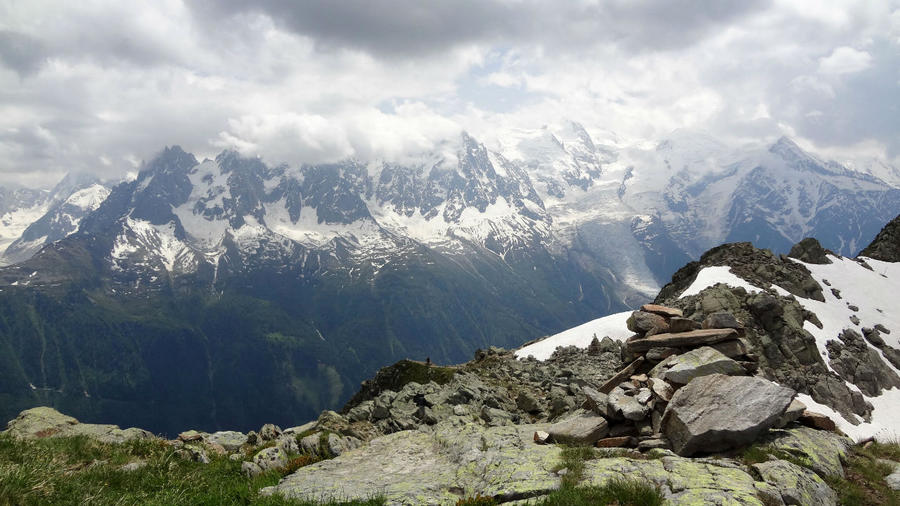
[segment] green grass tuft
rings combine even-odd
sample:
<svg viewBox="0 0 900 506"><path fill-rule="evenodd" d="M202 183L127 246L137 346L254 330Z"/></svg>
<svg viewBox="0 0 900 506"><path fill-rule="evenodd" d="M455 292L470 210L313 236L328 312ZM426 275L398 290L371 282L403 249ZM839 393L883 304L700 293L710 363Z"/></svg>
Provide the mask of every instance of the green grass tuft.
<svg viewBox="0 0 900 506"><path fill-rule="evenodd" d="M658 506L664 504L664 499L659 489L652 485L642 481L623 479L611 479L602 486L578 487L562 487L536 502L535 506L577 506L600 505L641 506Z"/></svg>
<svg viewBox="0 0 900 506"><path fill-rule="evenodd" d="M121 444L101 443L84 437L52 438L36 440L19 440L0 433L0 506L57 504L62 505L265 505L269 506L331 504L345 504L372 506L385 503L381 498L351 502L317 502L290 500L280 496L263 497L257 493L261 488L277 484L286 470L271 471L252 478L245 477L241 472L241 461L231 461L227 456L210 455L210 464L201 464L180 458L172 447L159 440L133 441ZM288 467L295 469L313 462L318 457L300 456L292 460ZM133 471L122 470L122 466L131 462L143 462L145 466Z"/></svg>

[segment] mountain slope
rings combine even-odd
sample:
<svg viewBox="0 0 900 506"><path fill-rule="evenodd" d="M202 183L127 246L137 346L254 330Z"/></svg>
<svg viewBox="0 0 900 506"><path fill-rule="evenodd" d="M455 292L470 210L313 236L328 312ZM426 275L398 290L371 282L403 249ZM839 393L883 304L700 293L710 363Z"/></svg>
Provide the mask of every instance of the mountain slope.
<svg viewBox="0 0 900 506"><path fill-rule="evenodd" d="M900 281L900 263L864 257L849 259L822 252L823 261L814 263L781 256L742 243L724 245L713 249L677 272L670 283L660 293L655 302L682 308L686 316L700 322L710 313L723 310L733 312L747 327L746 337L760 358L760 375L796 389L807 406L832 417L844 432L856 438L875 436L885 440L895 440L900 433L900 333L900 303L891 297ZM632 334L622 325L630 311L604 317L523 347L515 353L522 358L531 355L544 360L559 346L587 347L593 338L606 336L623 341ZM884 244L896 242L892 233L900 224L899 216L883 229L876 240L865 251L884 251Z"/></svg>

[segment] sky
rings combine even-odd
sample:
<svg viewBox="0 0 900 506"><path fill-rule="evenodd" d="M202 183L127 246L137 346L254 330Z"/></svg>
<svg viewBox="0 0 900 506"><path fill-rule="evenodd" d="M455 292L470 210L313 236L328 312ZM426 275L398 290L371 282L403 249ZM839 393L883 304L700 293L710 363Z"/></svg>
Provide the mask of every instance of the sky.
<svg viewBox="0 0 900 506"><path fill-rule="evenodd" d="M702 130L731 143L767 140L787 135L820 154L840 160L874 157L900 165L900 0L606 0L340 0L202 0L102 1L0 0L0 184L50 185L68 171L86 171L113 179L133 172L165 146L177 144L201 157L230 148L272 163L318 163L346 159L397 159L423 152L464 130L491 146L512 129L535 129L565 117L582 123L594 137L625 143L658 141L675 129Z"/></svg>

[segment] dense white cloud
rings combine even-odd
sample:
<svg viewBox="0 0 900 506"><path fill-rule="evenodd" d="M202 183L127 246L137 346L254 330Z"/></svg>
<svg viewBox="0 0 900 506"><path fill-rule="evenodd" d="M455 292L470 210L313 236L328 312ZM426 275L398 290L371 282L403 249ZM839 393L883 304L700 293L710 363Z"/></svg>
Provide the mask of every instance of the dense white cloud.
<svg viewBox="0 0 900 506"><path fill-rule="evenodd" d="M179 144L203 157L227 147L260 156L273 163L316 163L349 157L400 160L433 149L436 143L467 130L490 143L509 128L536 127L565 115L580 121L601 137L612 131L625 140L657 139L678 128L699 128L733 141L773 138L786 132L821 151L843 156L900 158L900 0L714 2L703 6L679 1L586 0L562 4L532 0L466 0L309 1L265 0L251 4L234 0L89 1L4 0L0 10L0 182L49 183L67 170L89 170L111 177L124 175L165 145Z"/></svg>

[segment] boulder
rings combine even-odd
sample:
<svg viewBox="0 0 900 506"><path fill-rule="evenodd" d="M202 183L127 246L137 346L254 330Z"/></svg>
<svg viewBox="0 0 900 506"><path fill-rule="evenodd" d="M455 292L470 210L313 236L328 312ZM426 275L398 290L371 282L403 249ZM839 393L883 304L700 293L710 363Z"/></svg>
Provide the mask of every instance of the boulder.
<svg viewBox="0 0 900 506"><path fill-rule="evenodd" d="M239 450L243 445L247 443L247 436L241 432L233 431L219 431L205 437L207 441L221 445L226 451L231 452Z"/></svg>
<svg viewBox="0 0 900 506"><path fill-rule="evenodd" d="M516 398L516 405L518 409L527 413L537 413L541 411L541 407L540 404L534 395L526 391L520 391Z"/></svg>
<svg viewBox="0 0 900 506"><path fill-rule="evenodd" d="M885 482L889 488L895 491L900 491L900 464L893 462L894 468L893 472L886 477L885 478Z"/></svg>
<svg viewBox="0 0 900 506"><path fill-rule="evenodd" d="M273 424L264 424L258 433L259 437L264 441L272 441L277 439L282 433L281 428Z"/></svg>
<svg viewBox="0 0 900 506"><path fill-rule="evenodd" d="M782 499L786 505L804 505L833 506L837 505L837 494L813 471L782 460L774 460L756 464L752 466L764 481L778 489Z"/></svg>
<svg viewBox="0 0 900 506"><path fill-rule="evenodd" d="M625 344L628 352L643 352L658 347L694 347L706 345L728 340L738 337L736 329L702 329L693 331L674 334L668 333L657 334L652 336L633 340Z"/></svg>
<svg viewBox="0 0 900 506"><path fill-rule="evenodd" d="M115 425L103 424L90 424L80 423L75 418L65 415L50 407L36 407L21 412L15 419L8 422L7 429L5 433L19 438L33 438L83 436L99 441L109 443L119 443L134 439L146 439L155 437L150 433L142 429L134 428L122 429Z"/></svg>
<svg viewBox="0 0 900 506"><path fill-rule="evenodd" d="M732 313L728 312L716 312L708 315L704 320L701 326L704 329L719 329L724 328L743 329L744 325L740 323Z"/></svg>
<svg viewBox="0 0 900 506"><path fill-rule="evenodd" d="M743 446L751 443L775 424L791 402L797 392L761 378L712 374L697 378L676 392L667 406L662 421L662 430L671 443L673 449L678 455L689 456L699 452L715 452Z"/></svg>
<svg viewBox="0 0 900 506"><path fill-rule="evenodd" d="M544 431L535 431L533 437L534 442L538 444L546 444L549 442L550 434Z"/></svg>
<svg viewBox="0 0 900 506"><path fill-rule="evenodd" d="M608 411L610 415L615 415L629 420L636 421L646 418L651 408L648 406L640 403L635 396L639 392L635 391L628 391L622 388L622 386L618 386L608 395Z"/></svg>
<svg viewBox="0 0 900 506"><path fill-rule="evenodd" d="M674 392L673 387L663 380L658 378L650 378L649 380L652 392L660 399L665 402L669 402Z"/></svg>
<svg viewBox="0 0 900 506"><path fill-rule="evenodd" d="M241 464L241 473L250 478L251 478L260 474L264 471L260 466L253 462L246 461Z"/></svg>
<svg viewBox="0 0 900 506"><path fill-rule="evenodd" d="M253 458L252 462L258 466L262 471L272 470L282 468L287 465L288 461L286 453L280 448L276 446L274 447L266 448L257 453Z"/></svg>
<svg viewBox="0 0 900 506"><path fill-rule="evenodd" d="M793 399L786 410L778 420L775 425L776 428L782 428L798 420L806 409L806 407L803 403L796 399Z"/></svg>
<svg viewBox="0 0 900 506"><path fill-rule="evenodd" d="M204 438L204 434L195 430L189 430L180 433L177 438L179 440L183 442L187 442L198 441Z"/></svg>
<svg viewBox="0 0 900 506"><path fill-rule="evenodd" d="M653 375L675 384L686 384L695 378L711 374L740 375L746 374L744 368L738 363L712 348L705 346L680 355L673 356L660 363L654 370Z"/></svg>
<svg viewBox="0 0 900 506"><path fill-rule="evenodd" d="M665 318L659 315L642 311L635 311L628 319L626 323L628 329L638 334L645 335L651 335L668 332L669 326Z"/></svg>
<svg viewBox="0 0 900 506"><path fill-rule="evenodd" d="M589 413L580 413L552 425L547 430L552 441L557 442L591 444L604 437L609 433L609 426L607 421L602 417Z"/></svg>
<svg viewBox="0 0 900 506"><path fill-rule="evenodd" d="M826 255L830 252L822 247L818 240L809 237L803 239L794 245L788 254L789 257L797 259L807 263L818 264L831 264L832 262Z"/></svg>
<svg viewBox="0 0 900 506"><path fill-rule="evenodd" d="M683 312L681 309L669 307L664 306L655 304L645 304L641 306L640 310L646 312L666 317L683 317Z"/></svg>
<svg viewBox="0 0 900 506"><path fill-rule="evenodd" d="M608 396L595 390L589 386L585 386L582 390L582 392L585 396L585 401L582 407L595 413L602 416L608 416L607 404L608 402Z"/></svg>

